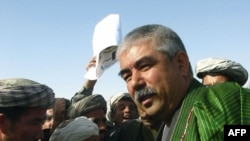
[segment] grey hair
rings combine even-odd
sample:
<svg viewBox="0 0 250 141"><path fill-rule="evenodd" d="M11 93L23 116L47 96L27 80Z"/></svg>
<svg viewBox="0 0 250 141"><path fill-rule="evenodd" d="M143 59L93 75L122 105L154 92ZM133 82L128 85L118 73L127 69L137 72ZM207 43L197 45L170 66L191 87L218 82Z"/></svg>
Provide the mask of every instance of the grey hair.
<svg viewBox="0 0 250 141"><path fill-rule="evenodd" d="M173 59L177 52L182 51L186 53L187 53L184 45L182 41L178 35L171 29L165 26L158 24L147 24L149 25L144 25L137 28L136 28L127 34L123 40L118 48L116 55L117 58L124 52L130 48L136 45L136 44L148 41L152 41L152 43L153 43L151 47L165 54L168 59L171 60ZM192 69L190 64L190 71L193 75Z"/></svg>
<svg viewBox="0 0 250 141"><path fill-rule="evenodd" d="M141 41L153 40L154 44L152 47L161 52L166 53L169 59L171 60L178 51L182 51L186 52L185 48L181 40L177 34L172 30L169 28L162 25L156 24L152 24L148 25L145 25L137 28L133 30L126 35L118 49L117 54L118 55L124 51L129 47L131 47Z"/></svg>

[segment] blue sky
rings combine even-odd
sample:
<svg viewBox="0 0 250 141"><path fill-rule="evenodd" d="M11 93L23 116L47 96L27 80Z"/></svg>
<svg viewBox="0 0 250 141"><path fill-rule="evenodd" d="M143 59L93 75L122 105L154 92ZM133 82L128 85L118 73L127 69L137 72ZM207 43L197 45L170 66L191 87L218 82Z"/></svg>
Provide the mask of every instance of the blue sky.
<svg viewBox="0 0 250 141"><path fill-rule="evenodd" d="M183 41L188 52L193 69L198 60L208 57L222 57L230 59L240 63L250 72L250 0L211 0L207 1L203 0L178 0L174 1L166 0L148 0L140 1L128 0L124 1L112 0L99 1L95 0L6 0L0 0L0 79L19 77L31 79L49 85L55 92L57 97L71 98L82 86L85 80L84 76L86 72L85 67L89 60L93 56L92 45L92 38L95 25L106 16L112 13L120 14L122 33L124 37L129 31L138 26L154 23L166 25L176 31ZM107 99L112 95L123 91L127 91L125 83L117 74L119 70L119 64L117 63L107 70L97 82L93 93L101 94Z"/></svg>

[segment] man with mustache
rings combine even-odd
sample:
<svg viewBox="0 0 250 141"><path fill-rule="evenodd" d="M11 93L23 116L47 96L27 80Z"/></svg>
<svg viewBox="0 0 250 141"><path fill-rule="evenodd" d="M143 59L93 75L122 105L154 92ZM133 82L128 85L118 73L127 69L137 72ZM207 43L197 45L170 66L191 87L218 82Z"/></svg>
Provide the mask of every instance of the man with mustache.
<svg viewBox="0 0 250 141"><path fill-rule="evenodd" d="M171 29L162 25L156 24L151 24L138 27L127 34L123 40L117 51L117 55L120 65L120 70L119 74L126 83L128 91L138 107L154 118L159 119L165 123L164 127L160 129L157 141L182 140L202 140L206 141L213 140L224 140L224 125L246 124L250 124L250 120L249 116L250 112L250 90L243 88L237 83L231 82L218 84L207 88L194 78L188 55L184 46L179 36Z"/></svg>

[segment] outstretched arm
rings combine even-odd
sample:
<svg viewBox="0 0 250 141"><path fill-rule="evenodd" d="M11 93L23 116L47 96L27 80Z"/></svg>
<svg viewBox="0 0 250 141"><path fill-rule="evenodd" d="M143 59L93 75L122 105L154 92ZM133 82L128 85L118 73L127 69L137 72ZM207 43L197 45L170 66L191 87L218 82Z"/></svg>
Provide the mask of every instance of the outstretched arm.
<svg viewBox="0 0 250 141"><path fill-rule="evenodd" d="M77 102L83 98L84 97L92 94L94 87L97 81L98 80L91 80L87 79L84 83L83 87L71 98L71 102L72 104ZM96 57L93 57L93 59L92 57L86 67L87 72L91 67L92 67L96 65Z"/></svg>

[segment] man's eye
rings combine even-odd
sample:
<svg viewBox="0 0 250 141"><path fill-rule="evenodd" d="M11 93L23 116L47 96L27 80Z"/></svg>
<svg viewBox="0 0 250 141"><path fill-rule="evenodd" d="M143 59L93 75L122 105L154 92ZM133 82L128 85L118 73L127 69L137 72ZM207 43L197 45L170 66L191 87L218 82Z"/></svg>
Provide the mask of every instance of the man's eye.
<svg viewBox="0 0 250 141"><path fill-rule="evenodd" d="M117 108L120 110L124 110L126 108L124 107L126 106L122 105Z"/></svg>
<svg viewBox="0 0 250 141"><path fill-rule="evenodd" d="M123 80L127 82L130 78L130 75L128 74L123 74L122 76Z"/></svg>
<svg viewBox="0 0 250 141"><path fill-rule="evenodd" d="M139 68L140 70L144 71L148 70L151 66L150 64L141 64Z"/></svg>

